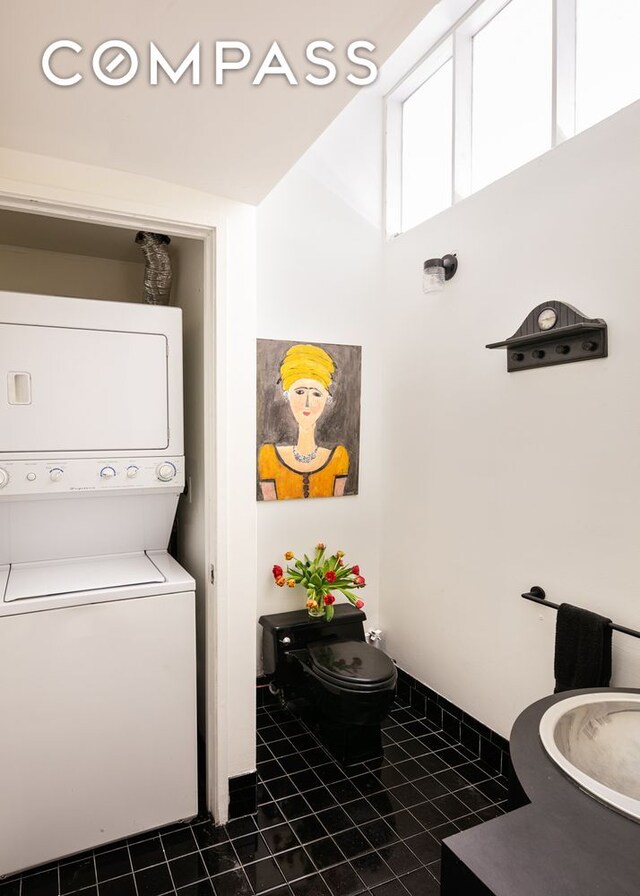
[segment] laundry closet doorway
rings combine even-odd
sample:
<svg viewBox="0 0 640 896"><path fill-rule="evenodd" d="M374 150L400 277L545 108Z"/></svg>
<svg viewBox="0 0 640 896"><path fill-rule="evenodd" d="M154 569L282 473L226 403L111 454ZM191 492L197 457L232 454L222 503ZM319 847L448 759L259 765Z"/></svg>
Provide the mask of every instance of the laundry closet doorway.
<svg viewBox="0 0 640 896"><path fill-rule="evenodd" d="M144 257L134 238L140 229L169 235L173 275L171 305L183 309L184 417L186 488L181 498L169 550L196 580L196 627L198 666L199 777L207 807L219 824L226 821L228 802L228 776L225 707L226 682L224 678L226 638L217 636L226 630L226 603L216 599L215 571L224 572L225 540L224 523L217 500L221 471L216 446L217 429L216 358L216 297L219 275L215 258L221 233L216 228L44 202L36 204L0 196L0 291L126 302L144 302Z"/></svg>

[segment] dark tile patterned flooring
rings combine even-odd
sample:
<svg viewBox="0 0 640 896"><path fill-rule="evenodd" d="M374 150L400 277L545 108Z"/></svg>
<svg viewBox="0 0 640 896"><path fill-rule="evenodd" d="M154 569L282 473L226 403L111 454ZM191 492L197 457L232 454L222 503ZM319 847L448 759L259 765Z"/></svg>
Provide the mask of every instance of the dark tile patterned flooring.
<svg viewBox="0 0 640 896"><path fill-rule="evenodd" d="M0 896L160 896L260 896L355 896L362 893L377 896L431 896L439 893L440 841L447 836L502 814L506 810L507 782L463 746L408 707L397 701L384 727L384 758L344 768L339 766L319 744L312 732L288 711L273 703L259 707L257 716L258 812L216 829L206 817L141 835L0 881Z"/></svg>

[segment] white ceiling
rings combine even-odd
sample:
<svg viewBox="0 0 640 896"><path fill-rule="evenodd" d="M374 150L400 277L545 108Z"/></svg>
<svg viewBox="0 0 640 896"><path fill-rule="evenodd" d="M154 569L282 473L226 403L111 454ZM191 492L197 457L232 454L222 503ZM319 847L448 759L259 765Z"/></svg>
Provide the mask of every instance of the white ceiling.
<svg viewBox="0 0 640 896"><path fill-rule="evenodd" d="M39 0L2 0L0 7L0 140L2 146L155 177L242 201L258 204L358 91L344 79L353 68L344 55L351 40L369 39L378 47L373 58L379 66L435 4L434 0L231 0ZM90 59L97 45L112 37L128 41L140 54L140 69L134 81L123 87L106 87L91 74ZM201 40L202 83L196 88L185 80L174 87L166 78L155 88L148 84L148 41L153 41L176 67L197 40ZM252 48L253 59L248 69L230 73L224 87L213 84L213 45L215 40L242 40ZM43 75L40 64L44 47L61 38L75 40L85 48L81 57L64 50L55 62L62 75L79 70L86 76L73 88L54 87ZM304 80L305 73L325 74L311 68L304 58L305 45L316 39L330 40L337 47L333 55L340 75L330 86L314 87ZM291 87L284 77L267 77L260 87L251 86L252 78L273 40L277 40L301 83Z"/></svg>

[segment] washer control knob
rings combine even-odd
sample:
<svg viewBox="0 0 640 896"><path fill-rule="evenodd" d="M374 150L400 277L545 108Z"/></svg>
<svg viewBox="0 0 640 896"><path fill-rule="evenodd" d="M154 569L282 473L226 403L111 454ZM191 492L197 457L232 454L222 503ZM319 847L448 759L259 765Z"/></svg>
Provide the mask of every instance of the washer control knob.
<svg viewBox="0 0 640 896"><path fill-rule="evenodd" d="M9 480L9 475L5 469L0 468L0 488L4 488L8 484Z"/></svg>
<svg viewBox="0 0 640 896"><path fill-rule="evenodd" d="M36 473L32 472L29 472L26 476L27 481L31 482L36 481L37 477Z"/></svg>
<svg viewBox="0 0 640 896"><path fill-rule="evenodd" d="M135 478L139 471L139 469L137 466L133 465L129 465L127 468L126 473L128 478Z"/></svg>
<svg viewBox="0 0 640 896"><path fill-rule="evenodd" d="M109 466L104 466L100 471L100 477L107 480L112 479L116 476L116 471L113 467Z"/></svg>
<svg viewBox="0 0 640 896"><path fill-rule="evenodd" d="M170 462L165 462L157 465L156 472L157 477L160 481L169 482L175 478L177 470L174 464Z"/></svg>
<svg viewBox="0 0 640 896"><path fill-rule="evenodd" d="M64 475L64 471L60 468L52 468L50 471L50 477L51 481L56 482L60 481Z"/></svg>

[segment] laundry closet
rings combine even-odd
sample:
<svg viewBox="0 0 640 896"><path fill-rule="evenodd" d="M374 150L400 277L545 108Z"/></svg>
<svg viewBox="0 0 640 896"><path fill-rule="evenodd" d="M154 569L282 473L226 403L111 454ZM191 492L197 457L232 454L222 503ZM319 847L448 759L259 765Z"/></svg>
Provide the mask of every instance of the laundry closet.
<svg viewBox="0 0 640 896"><path fill-rule="evenodd" d="M138 230L0 209L0 291L143 304L145 259L135 240ZM203 282L204 278L204 241L172 235L169 250L173 274L170 306L182 309L183 345L184 428L186 475L185 493L180 500L169 550L201 586L207 574L207 553L204 528L205 523L204 386ZM199 675L203 671L199 662Z"/></svg>
<svg viewBox="0 0 640 896"><path fill-rule="evenodd" d="M0 452L13 453L15 458L1 464L5 478L14 478L5 494L37 489L34 496L18 494L26 502L12 504L3 516L11 557L0 558L6 581L0 576L4 602L15 601L13 609L35 597L41 603L18 618L31 618L39 630L19 636L41 641L42 646L34 648L34 658L46 653L48 642L57 635L41 622L47 614L39 610L55 609L55 595L59 592L98 593L100 588L123 588L121 606L148 605L152 602L132 599L143 594L135 589L143 584L153 596L176 592L193 595L195 579L195 626L197 649L199 769L201 807L205 792L207 719L206 714L206 584L212 569L211 533L206 501L211 499L207 474L212 469L204 448L206 439L204 308L205 241L183 236L171 236L169 251L173 276L169 311L144 304L145 259L136 240L137 230L9 210L0 210L0 294L13 294L4 306L9 322L34 359L41 356L43 367L51 370L48 385L46 375L40 377L41 397L45 385L53 392L56 387L56 365L70 364L69 359L88 354L86 370L78 363L77 377L87 379L82 385L88 407L94 406L85 421L70 412L66 417L64 400L58 394L51 403L57 410L42 421L61 450L71 438L78 457L62 471L44 459L49 450L44 444L39 459L31 444L38 445L37 424L32 435L26 428L30 448L24 449L14 438L13 430L0 434ZM136 644L140 644L139 664L158 662L159 672L164 668L163 657L179 653L190 637L187 616L176 611L177 601L167 611L176 627L175 641L166 622L162 644L151 609L146 609L136 622L131 615L106 619L105 625L113 627L114 637L102 660L106 668L113 659L112 669L103 676L108 691L114 673L125 675L117 659L121 635L131 634L129 655L122 647L123 664L136 676ZM122 546L115 544L118 525L103 523L107 539L113 539L115 547L96 550L95 554L118 554L118 575L113 579L115 566L103 563L104 557L88 558L94 545L99 544L100 527L119 501L124 528L133 533L144 528L158 529L149 536L152 548L157 543L161 550L128 554L118 552L130 550L123 535ZM166 753L167 770L157 773L170 780L172 759L185 769L190 764L181 752L189 738L179 730L191 710L188 691L176 692L177 732L175 743L171 743L171 725L156 730L157 750ZM127 396L127 383L160 406L143 414L132 399L127 421L127 409L119 416L104 390L105 374L95 380L103 387L95 389L87 372L102 364L108 378L113 375L114 393ZM102 492L112 484L111 478L124 479L132 494L111 500L103 495L81 496L85 476L95 475L88 467L99 462ZM108 435L115 438L112 448L124 447L117 430L122 423L122 432L135 431L138 446L160 446L152 451L110 452L116 461L106 461L80 443L85 435L91 445L108 447ZM8 375L8 405L29 405L31 382L16 360L8 366L17 368ZM159 815L184 811L186 817L198 810L195 784L175 782L182 794L169 806L158 808ZM64 568L71 548L43 548L49 533L54 533L56 508L60 510L60 541L78 538L78 558L70 572ZM83 546L82 526L68 524L64 512L74 503L95 508L94 517L85 512L86 520L94 519L95 530L85 537L89 548ZM96 844L70 841L52 847L51 859ZM77 479L76 496L48 495L44 489L69 488L70 471ZM187 647L175 668L187 678L189 662L194 672L194 656ZM155 817L134 819L121 822L141 830L156 825ZM100 596L69 602L64 607L98 607ZM153 433L153 420L165 420L166 446ZM28 556L29 526L38 545L36 558ZM96 337L77 336L85 341L83 347L73 348L74 334L94 332ZM145 331L156 316L162 337ZM21 469L20 451L27 450L31 466ZM26 547L15 547L22 520ZM24 560L49 561L45 571ZM25 866L49 857L24 856ZM156 687L171 689L172 681L163 682L159 673ZM121 354L124 335L132 341L127 353ZM182 459L182 402L184 406L184 463ZM66 609L49 614L52 620L62 619ZM145 756L132 751L132 761L146 762ZM5 336L5 355L12 352L11 340ZM120 314L114 303L126 303L129 307ZM122 835L115 824L113 837L104 835L105 841ZM61 681L73 683L73 668ZM113 733L126 736L126 721L118 720L124 731ZM24 326L21 317L21 295L25 303ZM152 463L143 464L145 452L153 456ZM139 313L130 308L131 303L145 307ZM57 592L51 577L61 579ZM181 395L175 395L176 384L183 386ZM111 736L110 726L105 725L105 739ZM195 760L189 773L195 782ZM37 676L32 693L39 694ZM144 747L150 755L154 749L150 743ZM179 408L180 422L171 415ZM191 606L191 631L193 635L193 602ZM40 422L37 414L32 416L32 424ZM170 431L179 436L179 443L170 436ZM169 557L163 552L168 540ZM132 614L131 609L112 611ZM145 654L147 640L152 653ZM181 456L174 458L176 444ZM96 693L96 700L109 700ZM150 705L154 692L150 684ZM47 580L40 586L38 576ZM77 836L83 836L81 823Z"/></svg>

